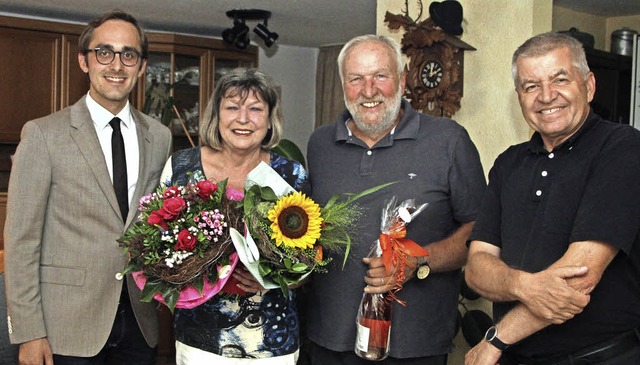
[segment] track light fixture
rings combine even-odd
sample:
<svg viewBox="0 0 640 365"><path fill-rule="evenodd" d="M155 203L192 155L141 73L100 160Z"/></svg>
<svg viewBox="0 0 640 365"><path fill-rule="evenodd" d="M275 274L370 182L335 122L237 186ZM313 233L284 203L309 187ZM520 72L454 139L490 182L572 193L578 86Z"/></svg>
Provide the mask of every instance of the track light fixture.
<svg viewBox="0 0 640 365"><path fill-rule="evenodd" d="M279 36L277 33L269 31L267 27L267 21L271 15L270 11L255 9L237 9L225 12L227 16L234 19L234 24L232 28L227 29L222 32L222 39L228 44L234 46L239 49L244 49L250 44L248 32L250 28L244 23L248 20L263 20L262 24L257 24L254 31L259 37L263 39L266 46L270 47L275 44Z"/></svg>
<svg viewBox="0 0 640 365"><path fill-rule="evenodd" d="M243 19L235 19L233 28L227 29L222 32L222 36L223 40L227 43L235 46L240 49L244 49L248 46L249 42L249 37L248 35L249 29L246 25Z"/></svg>
<svg viewBox="0 0 640 365"><path fill-rule="evenodd" d="M277 40L279 36L276 32L272 32L267 29L266 19L264 24L257 24L255 28L254 29L254 33L256 33L259 37L263 39L264 42L267 47L271 47Z"/></svg>

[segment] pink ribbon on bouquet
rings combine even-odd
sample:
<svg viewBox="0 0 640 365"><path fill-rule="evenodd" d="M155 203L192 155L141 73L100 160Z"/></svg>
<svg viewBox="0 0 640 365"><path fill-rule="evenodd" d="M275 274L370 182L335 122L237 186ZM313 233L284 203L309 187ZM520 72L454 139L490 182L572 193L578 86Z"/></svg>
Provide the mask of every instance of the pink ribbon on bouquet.
<svg viewBox="0 0 640 365"><path fill-rule="evenodd" d="M187 286L181 290L178 300L176 304L176 308L191 309L196 307L204 303L210 299L220 291L231 277L234 270L239 260L236 251L229 256L231 269L228 275L223 278L219 278L213 285L205 276L202 293L192 285ZM138 288L143 289L146 282L146 277L142 271L132 273L132 275ZM161 293L159 292L152 297L159 302L166 305ZM221 266L219 264L216 269L220 270Z"/></svg>

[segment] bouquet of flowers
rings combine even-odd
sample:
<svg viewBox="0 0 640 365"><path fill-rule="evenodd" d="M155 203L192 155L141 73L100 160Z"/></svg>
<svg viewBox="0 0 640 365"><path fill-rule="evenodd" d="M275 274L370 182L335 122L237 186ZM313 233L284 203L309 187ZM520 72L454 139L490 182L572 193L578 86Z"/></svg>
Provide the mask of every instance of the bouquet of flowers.
<svg viewBox="0 0 640 365"><path fill-rule="evenodd" d="M351 240L350 235L363 211L355 202L358 198L376 191L388 185L381 185L356 194L340 194L333 196L323 208L303 193L294 191L277 173L265 164L252 171L247 177L247 185L242 206L247 227L244 236L232 229L232 237L241 261L265 288L281 288L285 294L290 285L296 285L313 272L326 272L325 266L330 262L330 258L325 258L324 250L345 253L344 265L350 250Z"/></svg>
<svg viewBox="0 0 640 365"><path fill-rule="evenodd" d="M118 241L130 259L123 274L132 273L137 285L142 289L142 301L150 301L154 299L164 303L173 311L175 307L182 308L192 308L205 302L218 292L226 282L238 261L229 233L229 228L242 226L242 214L226 196L226 180L216 184L209 180L199 179L190 176L190 182L183 186L160 186L155 193L142 197L139 203L140 219L131 226Z"/></svg>

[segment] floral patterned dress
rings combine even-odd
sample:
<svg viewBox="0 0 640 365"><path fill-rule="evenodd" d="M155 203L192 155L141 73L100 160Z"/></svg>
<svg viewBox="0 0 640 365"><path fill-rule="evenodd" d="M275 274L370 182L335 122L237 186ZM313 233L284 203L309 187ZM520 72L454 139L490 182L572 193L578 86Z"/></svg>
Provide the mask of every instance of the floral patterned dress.
<svg viewBox="0 0 640 365"><path fill-rule="evenodd" d="M176 340L189 346L229 358L267 358L287 355L296 352L299 347L299 324L295 300L295 291L289 290L289 296L284 296L281 290L271 290L244 296L220 293L205 303L192 309L176 309L174 323ZM188 180L187 172L193 173L196 177L204 175L201 159L200 146L175 152L171 157L172 171L170 184L185 184ZM270 166L277 172L296 190L308 193L310 189L306 170L298 163L271 152L270 157Z"/></svg>

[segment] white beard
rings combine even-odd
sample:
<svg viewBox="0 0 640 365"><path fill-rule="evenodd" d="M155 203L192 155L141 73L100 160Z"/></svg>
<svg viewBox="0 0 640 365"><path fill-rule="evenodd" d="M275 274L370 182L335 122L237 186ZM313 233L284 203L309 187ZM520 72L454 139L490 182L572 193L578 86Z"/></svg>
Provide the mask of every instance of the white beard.
<svg viewBox="0 0 640 365"><path fill-rule="evenodd" d="M350 103L345 99L345 103L349 111L356 126L359 130L370 138L374 139L379 137L386 131L393 126L399 114L403 92L403 90L399 87L395 96L389 100L383 100L388 106L377 123L372 124L365 121L357 110L357 106L358 102Z"/></svg>

